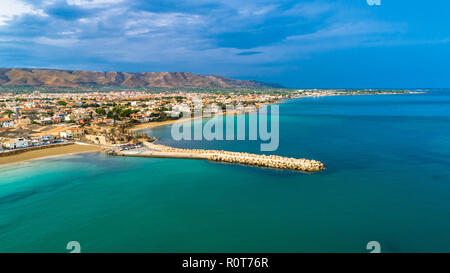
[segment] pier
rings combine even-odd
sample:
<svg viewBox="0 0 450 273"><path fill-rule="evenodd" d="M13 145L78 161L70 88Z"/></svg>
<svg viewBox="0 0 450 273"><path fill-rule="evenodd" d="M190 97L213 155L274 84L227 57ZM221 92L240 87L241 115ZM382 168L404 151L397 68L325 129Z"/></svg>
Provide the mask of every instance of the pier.
<svg viewBox="0 0 450 273"><path fill-rule="evenodd" d="M317 172L325 169L324 164L319 161L306 159L301 159L271 155L264 155L239 152L234 152L219 150L189 149L174 148L168 146L144 142L144 148L128 151L114 151L110 154L117 156L140 157L174 158L195 159L200 159L221 162L255 166L269 168L287 170L292 170L306 172Z"/></svg>

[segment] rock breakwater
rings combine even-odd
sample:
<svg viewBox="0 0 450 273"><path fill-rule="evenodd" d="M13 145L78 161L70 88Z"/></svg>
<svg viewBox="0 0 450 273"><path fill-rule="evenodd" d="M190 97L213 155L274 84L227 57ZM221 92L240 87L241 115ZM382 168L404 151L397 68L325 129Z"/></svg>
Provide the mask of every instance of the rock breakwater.
<svg viewBox="0 0 450 273"><path fill-rule="evenodd" d="M275 155L264 155L240 152L234 152L219 150L189 149L176 148L163 145L159 145L146 142L144 145L146 150L138 152L116 152L115 155L139 157L156 157L179 158L205 159L212 161L256 166L261 167L288 170L293 170L307 172L317 172L325 169L324 164L319 161L306 159L300 159Z"/></svg>

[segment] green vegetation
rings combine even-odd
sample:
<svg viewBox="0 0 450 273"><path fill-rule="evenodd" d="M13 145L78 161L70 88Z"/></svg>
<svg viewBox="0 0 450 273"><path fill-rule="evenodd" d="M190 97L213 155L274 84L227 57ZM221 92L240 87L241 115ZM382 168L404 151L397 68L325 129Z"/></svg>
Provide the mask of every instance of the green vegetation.
<svg viewBox="0 0 450 273"><path fill-rule="evenodd" d="M12 114L14 114L14 112L10 110L8 110L4 111L4 114L9 116L7 117L11 117Z"/></svg>
<svg viewBox="0 0 450 273"><path fill-rule="evenodd" d="M181 112L179 117L173 117L169 115L162 113L161 113L155 121L162 121L175 120L179 119L183 117L183 115Z"/></svg>
<svg viewBox="0 0 450 273"><path fill-rule="evenodd" d="M87 108L92 107L96 108L100 106L99 104L95 103L90 104L86 103L83 102L81 106L83 108Z"/></svg>
<svg viewBox="0 0 450 273"><path fill-rule="evenodd" d="M103 116L106 115L106 110L103 108L97 108L95 111L96 113Z"/></svg>
<svg viewBox="0 0 450 273"><path fill-rule="evenodd" d="M139 110L129 109L130 108L124 109L120 107L117 106L115 107L107 113L107 118L113 119L116 120L121 120L121 118L127 118L131 116L131 114L133 114L139 112Z"/></svg>

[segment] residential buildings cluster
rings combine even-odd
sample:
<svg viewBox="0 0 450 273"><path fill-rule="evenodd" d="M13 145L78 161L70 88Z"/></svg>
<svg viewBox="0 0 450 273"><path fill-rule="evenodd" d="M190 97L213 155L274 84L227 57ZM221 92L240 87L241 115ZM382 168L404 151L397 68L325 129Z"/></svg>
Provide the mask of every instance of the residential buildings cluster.
<svg viewBox="0 0 450 273"><path fill-rule="evenodd" d="M202 107L214 106L210 109L225 110L226 105L255 105L274 102L285 98L287 94L277 93L266 94L262 93L234 93L230 92L213 94L185 92L180 91L169 93L150 93L138 91L102 92L70 93L61 92L47 93L36 91L30 93L17 94L11 93L0 93L0 149L15 149L74 140L80 140L100 144L121 144L131 142L136 137L127 130L136 124L181 118L182 113L190 110L195 111L196 103L201 99Z"/></svg>

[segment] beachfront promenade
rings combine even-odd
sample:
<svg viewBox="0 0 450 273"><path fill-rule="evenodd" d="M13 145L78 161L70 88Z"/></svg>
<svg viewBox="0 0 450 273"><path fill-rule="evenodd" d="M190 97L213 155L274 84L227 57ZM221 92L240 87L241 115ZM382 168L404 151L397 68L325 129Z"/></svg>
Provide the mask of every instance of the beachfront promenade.
<svg viewBox="0 0 450 273"><path fill-rule="evenodd" d="M111 154L119 156L142 157L178 158L195 159L201 159L213 161L239 164L256 166L260 167L308 172L317 172L323 170L325 167L323 163L313 160L292 158L273 155L263 155L247 153L216 150L190 149L186 149L176 148L144 142L144 148L128 151L115 151Z"/></svg>

